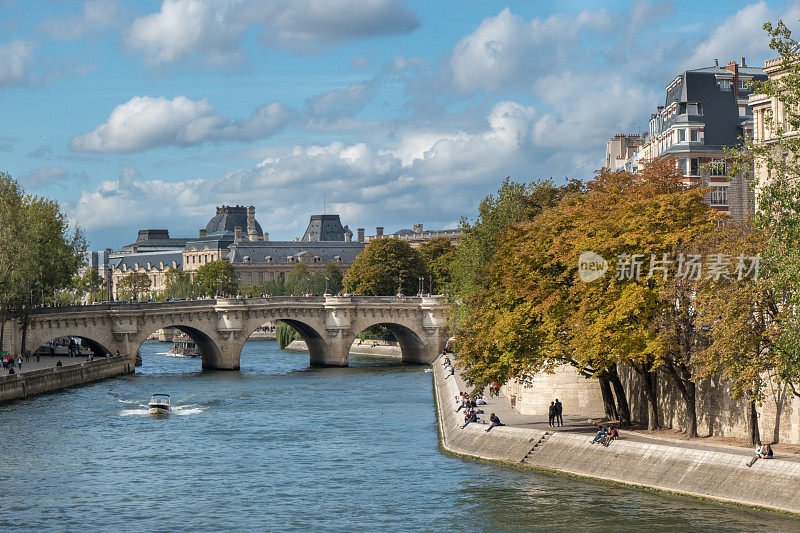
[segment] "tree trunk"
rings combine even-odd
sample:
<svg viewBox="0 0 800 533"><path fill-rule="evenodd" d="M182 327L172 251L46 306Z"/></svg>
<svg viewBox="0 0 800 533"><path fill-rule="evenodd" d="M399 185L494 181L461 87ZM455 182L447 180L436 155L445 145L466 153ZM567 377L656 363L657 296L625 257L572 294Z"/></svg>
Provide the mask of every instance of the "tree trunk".
<svg viewBox="0 0 800 533"><path fill-rule="evenodd" d="M748 414L749 432L750 444L755 445L760 439L760 434L758 424L758 415L756 407L756 403L753 395L748 395L748 401L747 406Z"/></svg>
<svg viewBox="0 0 800 533"><path fill-rule="evenodd" d="M624 387L621 382L616 366L613 366L608 370L609 380L613 387L616 401L617 412L622 425L625 426L630 426L631 420L630 410Z"/></svg>
<svg viewBox="0 0 800 533"><path fill-rule="evenodd" d="M609 420L614 420L618 419L616 409L614 403L614 398L608 378L603 375L598 378L604 403L604 409L606 416Z"/></svg>
<svg viewBox="0 0 800 533"><path fill-rule="evenodd" d="M684 398L686 406L686 433L688 437L698 437L697 428L696 399L696 384L692 381L686 379Z"/></svg>
<svg viewBox="0 0 800 533"><path fill-rule="evenodd" d="M654 371L644 371L641 375L644 385L645 394L647 399L648 407L648 430L653 431L659 429L660 425L658 410L657 379L657 373Z"/></svg>
<svg viewBox="0 0 800 533"><path fill-rule="evenodd" d="M0 351L2 351L4 346L4 338L5 320L5 316L0 315Z"/></svg>

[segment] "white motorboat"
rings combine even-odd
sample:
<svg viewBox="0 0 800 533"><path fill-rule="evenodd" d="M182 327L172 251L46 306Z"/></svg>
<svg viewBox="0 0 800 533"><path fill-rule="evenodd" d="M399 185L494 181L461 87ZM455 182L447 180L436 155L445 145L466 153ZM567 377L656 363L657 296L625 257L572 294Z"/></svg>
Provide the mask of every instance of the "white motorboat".
<svg viewBox="0 0 800 533"><path fill-rule="evenodd" d="M148 405L150 415L151 414L166 414L171 411L170 396L166 394L161 394L157 393L152 395L151 399Z"/></svg>

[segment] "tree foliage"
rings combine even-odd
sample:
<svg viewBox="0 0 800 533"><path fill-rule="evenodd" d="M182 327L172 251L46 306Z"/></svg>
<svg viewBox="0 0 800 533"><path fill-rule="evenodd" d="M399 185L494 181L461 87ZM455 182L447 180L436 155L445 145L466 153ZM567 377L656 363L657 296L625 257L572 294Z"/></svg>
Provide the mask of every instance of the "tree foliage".
<svg viewBox="0 0 800 533"><path fill-rule="evenodd" d="M125 300L138 300L148 298L152 283L150 276L144 272L130 272L118 281L117 290L118 299Z"/></svg>
<svg viewBox="0 0 800 533"><path fill-rule="evenodd" d="M351 293L372 296L383 296L394 295L401 291L404 295L418 293L419 278L425 276L425 266L419 252L410 246L407 242L392 238L384 238L370 241L355 261L348 272L348 288Z"/></svg>
<svg viewBox="0 0 800 533"><path fill-rule="evenodd" d="M238 276L235 268L228 260L216 260L204 264L198 268L195 275L195 279L199 283L201 294L208 296L227 296L236 295L238 291Z"/></svg>
<svg viewBox="0 0 800 533"><path fill-rule="evenodd" d="M451 265L456 255L456 248L448 238L444 237L439 237L423 243L419 248L420 255L424 263L427 274L426 283L428 286L428 292L432 294L442 294L444 290L451 282Z"/></svg>

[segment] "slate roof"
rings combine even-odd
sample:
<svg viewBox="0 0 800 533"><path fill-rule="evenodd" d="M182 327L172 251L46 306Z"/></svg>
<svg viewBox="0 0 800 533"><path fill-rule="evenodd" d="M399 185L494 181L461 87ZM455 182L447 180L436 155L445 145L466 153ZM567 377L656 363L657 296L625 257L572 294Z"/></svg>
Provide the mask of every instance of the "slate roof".
<svg viewBox="0 0 800 533"><path fill-rule="evenodd" d="M199 250L205 247L211 250L216 250L227 249L234 241L235 234L234 231L222 231L211 234L208 234L204 237L199 237L188 241L185 245L184 250L188 251L192 248ZM243 233L243 239L247 238L246 233Z"/></svg>
<svg viewBox="0 0 800 533"><path fill-rule="evenodd" d="M345 241L345 235L348 234L352 237L352 231L346 226L342 226L339 215L312 215L306 230L302 238L303 241L311 241L310 237L313 233L313 241Z"/></svg>
<svg viewBox="0 0 800 533"><path fill-rule="evenodd" d="M714 66L686 71L680 75L680 82L667 91L664 107L668 107L672 104L700 103L702 107L702 115L687 115L685 111L676 113L664 121L660 131L667 131L672 125L691 124L703 125L704 133L704 143L700 144L690 143L694 152L703 152L720 153L724 147L737 145L742 132L742 124L752 120L752 110L747 106L745 116L740 116L738 103L733 88L724 91L717 82L717 76L731 78L733 74L722 66ZM739 68L739 75L752 78L759 81L768 79L762 69L749 67ZM664 152L685 152L688 145L678 146L674 145ZM739 99L745 99L753 91L749 88L739 90Z"/></svg>
<svg viewBox="0 0 800 533"><path fill-rule="evenodd" d="M229 231L233 232L235 227L240 226L244 235L248 234L247 223L247 208L244 206L223 206L217 208L217 214L210 219L205 229L208 234ZM256 231L259 236L263 235L262 228L256 219L255 224Z"/></svg>
<svg viewBox="0 0 800 533"><path fill-rule="evenodd" d="M169 249L180 250L191 239L185 238L171 238L167 229L143 229L138 232L137 240L133 243L125 245L115 253L132 253L153 251Z"/></svg>
<svg viewBox="0 0 800 533"><path fill-rule="evenodd" d="M164 251L156 252L134 253L127 254L109 259L109 267L116 269L121 269L123 265L128 269L134 269L136 264L141 268L146 268L149 261L151 268L160 268L160 263L164 263L164 269L172 268L173 260L176 264L176 268L182 268L182 251Z"/></svg>
<svg viewBox="0 0 800 533"><path fill-rule="evenodd" d="M229 259L233 263L245 263L245 257L249 257L251 263L267 263L267 257L272 257L275 263L284 263L288 262L287 258L292 256L297 257L306 252L320 257L323 263L334 261L337 256L341 257L341 262L349 264L353 262L358 255L364 248L365 244L357 241L346 242L314 241L310 242L298 241L282 241L252 242L245 241L231 245Z"/></svg>

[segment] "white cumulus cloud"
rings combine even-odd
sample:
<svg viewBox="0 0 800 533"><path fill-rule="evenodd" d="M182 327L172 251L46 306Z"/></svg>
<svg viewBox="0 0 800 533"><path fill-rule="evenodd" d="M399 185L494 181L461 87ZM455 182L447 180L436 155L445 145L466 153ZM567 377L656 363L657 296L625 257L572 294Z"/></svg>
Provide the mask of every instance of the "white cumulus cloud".
<svg viewBox="0 0 800 533"><path fill-rule="evenodd" d="M29 79L30 73L30 64L33 56L34 44L26 41L13 41L5 45L0 45L0 87L26 83Z"/></svg>
<svg viewBox="0 0 800 533"><path fill-rule="evenodd" d="M250 141L263 138L281 129L289 119L290 111L276 102L267 104L256 109L249 119L230 122L228 117L218 114L207 99L193 100L181 95L171 99L161 97L137 96L115 108L106 121L88 133L75 136L70 143L70 149L77 152L116 153L134 153L165 145L188 145L225 140Z"/></svg>

